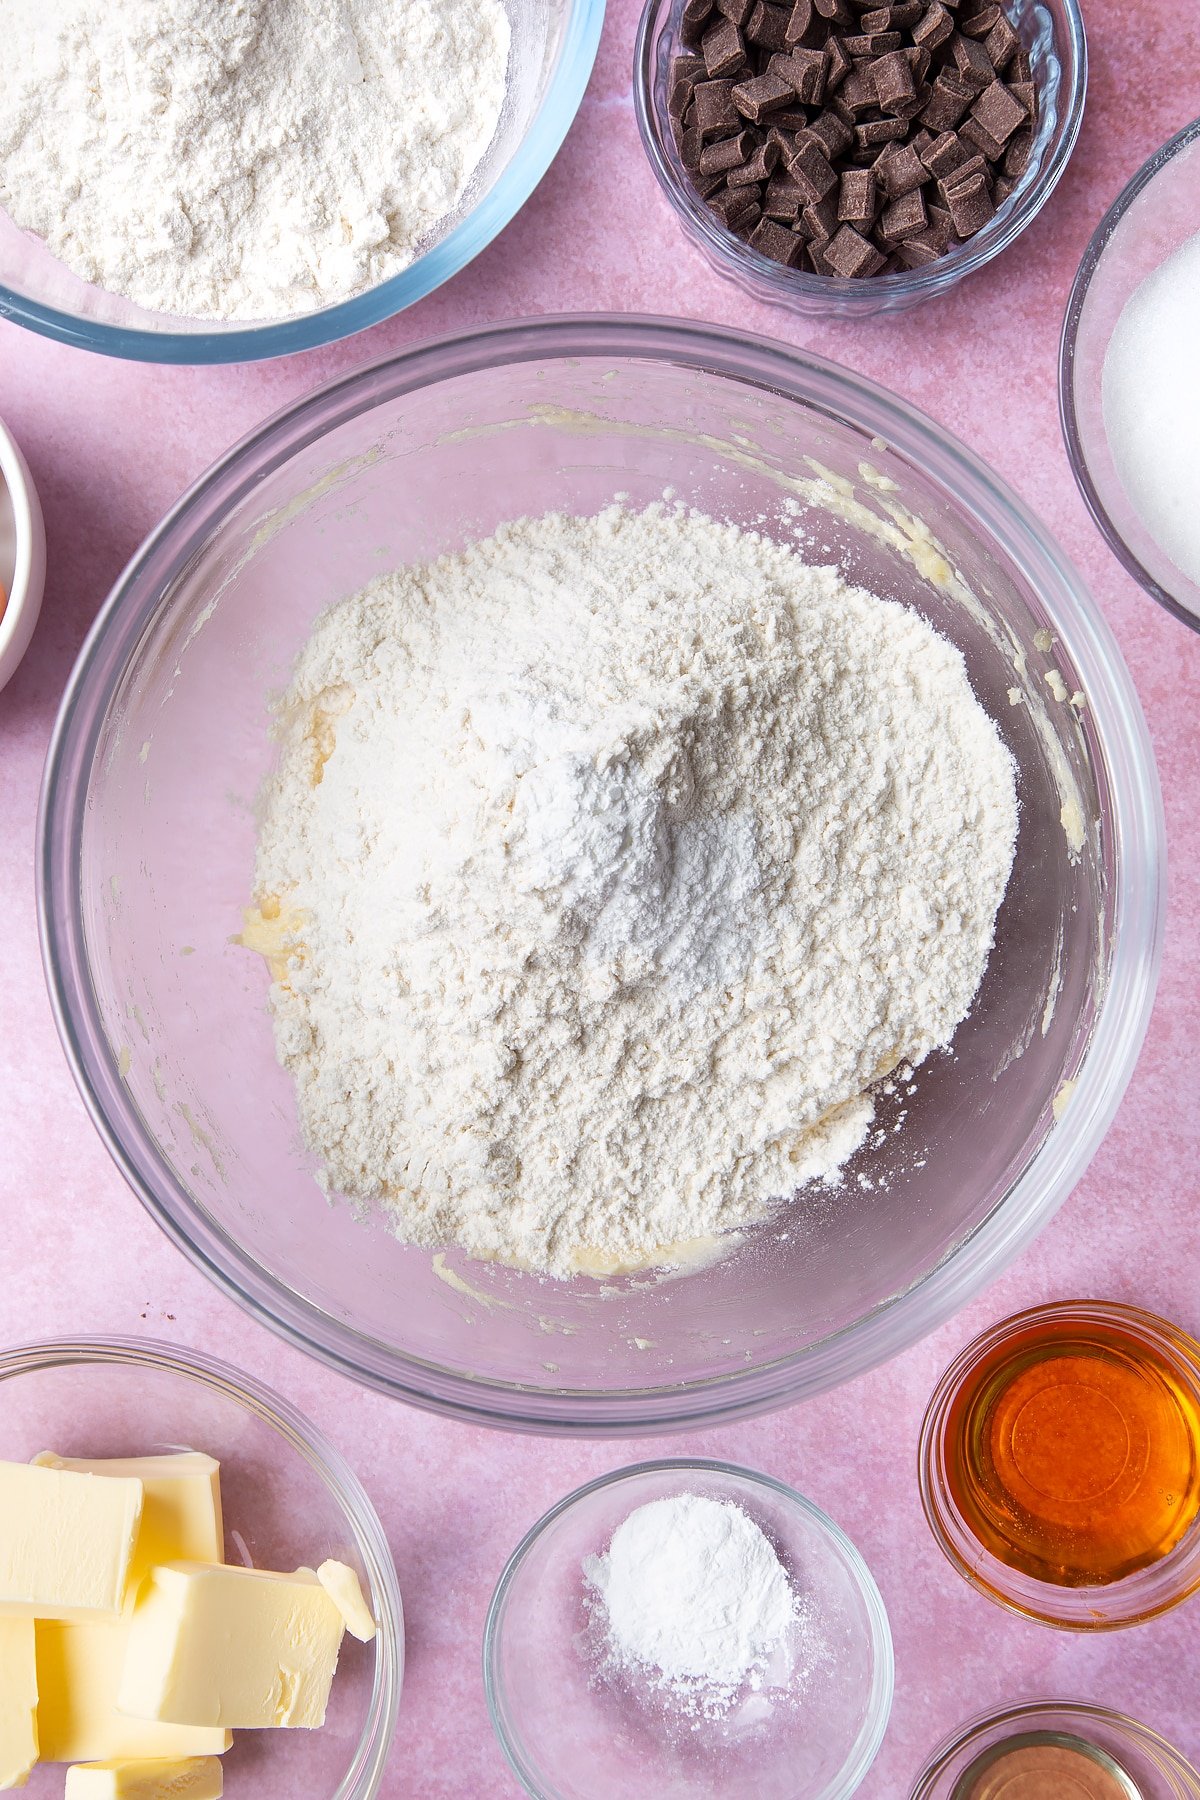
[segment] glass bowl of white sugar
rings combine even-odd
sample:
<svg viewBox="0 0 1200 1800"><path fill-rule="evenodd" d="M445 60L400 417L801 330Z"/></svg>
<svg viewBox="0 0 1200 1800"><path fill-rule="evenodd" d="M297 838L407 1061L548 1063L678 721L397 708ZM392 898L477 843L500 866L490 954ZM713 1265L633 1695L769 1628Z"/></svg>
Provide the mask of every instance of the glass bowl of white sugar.
<svg viewBox="0 0 1200 1800"><path fill-rule="evenodd" d="M291 354L348 336L404 310L452 277L489 244L523 206L555 157L582 99L599 42L606 0L339 0L254 0L235 8L188 0L163 8L114 8L98 0L66 0L48 9L31 0L15 0L5 19L6 107L0 125L0 315L63 342L122 358L184 364L236 362Z"/></svg>
<svg viewBox="0 0 1200 1800"><path fill-rule="evenodd" d="M518 1780L538 1800L635 1800L652 1793L695 1800L741 1792L763 1800L846 1800L863 1782L883 1740L892 1701L894 1667L890 1632L882 1597L861 1555L837 1525L808 1500L773 1478L720 1462L669 1460L618 1470L568 1495L532 1528L511 1557L495 1590L485 1629L484 1674L493 1726Z"/></svg>
<svg viewBox="0 0 1200 1800"><path fill-rule="evenodd" d="M1101 220L1086 250L1071 290L1061 340L1059 390L1062 426L1073 473L1095 521L1126 572L1173 615L1200 631L1200 320L1196 298L1200 280L1200 123L1198 119L1173 136L1135 174Z"/></svg>
<svg viewBox="0 0 1200 1800"><path fill-rule="evenodd" d="M195 486L134 560L96 622L69 684L46 768L38 865L44 953L61 1034L87 1107L138 1197L194 1263L258 1318L339 1370L393 1397L512 1429L617 1435L690 1428L782 1405L842 1382L895 1354L961 1307L1038 1231L1077 1182L1119 1103L1145 1031L1160 957L1164 873L1160 794L1145 724L1116 643L1077 574L1013 493L941 429L869 381L806 352L710 327L616 316L532 320L427 345L331 384L268 423ZM734 1108L777 1106L767 1059L782 1033L806 1068L808 1020L803 954L757 981L760 1022L713 1087L673 1076L707 1042L679 1026L747 988L737 957L764 920L738 832L690 836L700 907L649 907L670 926L664 946L638 922L657 889L659 831L697 818L694 784L735 768L687 671L720 651L735 711L749 657L786 641L758 603L784 550L832 594L844 578L881 597L931 655L903 667L912 694L953 661L1016 773L1017 845L980 988L946 1047L879 1077L856 1100L861 1138L831 1183L789 1169L753 1225L650 1239L654 1254L545 1265L582 1205L689 1219L697 1187L675 1176ZM573 799L608 795L612 758L576 782L579 683L593 640L562 618L596 573L613 505L676 522L652 571L627 556L605 604L684 587L705 597L687 636L665 633L681 706L636 697L637 717L585 692L579 706L650 734L665 808L579 809ZM289 909L255 894L266 790L284 799L280 696L309 677L319 706L284 862L304 843L310 801L340 814L319 866L343 885L331 909L339 942L413 958L408 975L326 982L339 1046L306 1058L304 1090L278 1058L319 1042L283 1018L271 970ZM769 781L753 839L785 873L812 875L850 959L844 1000L888 1025L877 956L857 957L868 893L922 927L921 883L878 879L901 859L937 771L892 781L871 732L896 670L874 655L838 724L867 733L867 777L894 829L871 866L824 889L826 858L781 831ZM607 901L607 839L638 852L613 890L629 941L616 988L557 933L518 950L537 982L514 976L505 930L476 930L499 893L534 921L563 847L581 911ZM353 680L369 683L427 616L461 666L376 717L405 737L338 761ZM544 618L567 700L517 706L543 654L497 682L491 649L512 661L506 609ZM547 1153L534 1181L513 1148L528 1132L525 1112L483 1137L462 1112L529 1071ZM518 816L526 832L520 895L486 863L460 941L439 898ZM408 599L398 632L353 597L408 570L431 592L453 568L460 609ZM608 1042L620 1057L612 1140L582 1123L575 1097ZM322 663L314 623L345 601L360 626L350 684ZM355 869L381 836L401 892L362 913ZM514 719L539 740L519 808L499 746ZM774 758L813 738L811 725L771 726L755 709L749 743ZM521 1057L487 1025L497 968L520 1013ZM712 584L699 539L752 552L758 570ZM483 745L477 804L425 806ZM832 846L858 797L839 778L820 817ZM647 950L701 991L654 1016L665 994ZM383 805L340 812L342 770L382 796ZM460 1050L433 1061L419 1032L461 1027ZM665 1166L656 1106L676 1092L673 1161ZM598 1010L587 1040L564 1025L582 993ZM411 1173L400 1218L386 1171L393 1152ZM948 841L979 812L969 778ZM576 1178L602 1150L610 1161L603 1185ZM783 675L826 667L825 640ZM920 759L928 740L913 729L894 740ZM444 732L474 722L443 764ZM443 985L427 950L460 968ZM392 1027L412 999L414 1036ZM958 912L934 942L959 943ZM292 997L314 988L302 963Z"/></svg>

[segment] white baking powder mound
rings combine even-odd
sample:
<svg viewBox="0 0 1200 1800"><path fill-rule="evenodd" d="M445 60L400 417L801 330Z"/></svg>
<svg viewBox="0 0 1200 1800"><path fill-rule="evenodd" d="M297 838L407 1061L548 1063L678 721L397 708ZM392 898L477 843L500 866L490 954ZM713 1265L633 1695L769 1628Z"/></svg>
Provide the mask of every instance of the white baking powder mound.
<svg viewBox="0 0 1200 1800"><path fill-rule="evenodd" d="M872 1084L948 1043L978 989L1012 862L1018 815L1012 760L971 690L960 654L913 611L865 592L765 537L661 505L518 521L453 556L388 575L319 618L279 710L280 763L264 795L249 943L269 953L277 1053L294 1076L303 1129L333 1191L382 1206L399 1237L561 1275L661 1260L665 1248L756 1222L810 1181L831 1181L870 1128Z"/></svg>
<svg viewBox="0 0 1200 1800"><path fill-rule="evenodd" d="M0 114L0 206L82 279L157 312L196 319L267 320L299 314L357 294L404 269L457 205L496 131L505 96L511 28L501 0L145 0L4 0L0 13L4 94Z"/></svg>

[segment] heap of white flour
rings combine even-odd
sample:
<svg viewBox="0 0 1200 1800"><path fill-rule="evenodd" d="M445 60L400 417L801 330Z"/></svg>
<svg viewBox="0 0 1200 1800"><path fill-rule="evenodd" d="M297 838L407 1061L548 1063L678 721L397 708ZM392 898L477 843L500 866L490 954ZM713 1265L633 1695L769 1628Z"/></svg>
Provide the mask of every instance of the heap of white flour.
<svg viewBox="0 0 1200 1800"><path fill-rule="evenodd" d="M334 1190L387 1205L399 1236L566 1275L584 1265L632 1266L670 1245L751 1222L809 1178L830 1176L862 1140L872 1118L871 1083L948 1041L979 987L1012 861L1017 823L1013 762L971 691L960 655L913 612L860 591L764 537L662 506L515 522L455 556L390 575L323 614L299 660L281 715L282 759L264 798L256 892L283 945L272 996L278 1054L295 1077L303 1128Z"/></svg>
<svg viewBox="0 0 1200 1800"><path fill-rule="evenodd" d="M421 241L455 208L495 132L506 90L510 27L499 0L130 0L4 0L0 12L4 97L0 112L0 205L81 278L153 310L202 319L248 320L289 317L359 292L410 264Z"/></svg>

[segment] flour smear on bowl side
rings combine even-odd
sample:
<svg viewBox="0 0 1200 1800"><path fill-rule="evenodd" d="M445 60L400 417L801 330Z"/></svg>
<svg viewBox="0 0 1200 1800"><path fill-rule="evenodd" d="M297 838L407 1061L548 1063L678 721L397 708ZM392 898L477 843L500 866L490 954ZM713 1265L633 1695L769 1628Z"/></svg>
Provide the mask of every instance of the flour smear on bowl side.
<svg viewBox="0 0 1200 1800"><path fill-rule="evenodd" d="M457 554L388 575L319 617L279 711L280 761L264 796L254 899L242 941L269 956L277 1053L294 1077L303 1129L330 1189L383 1207L399 1237L563 1276L670 1262L681 1245L757 1222L808 1181L831 1182L872 1125L872 1085L950 1041L981 982L1015 849L1017 814L1013 760L971 690L960 654L913 611L863 591L763 536L665 505L512 522Z"/></svg>
<svg viewBox="0 0 1200 1800"><path fill-rule="evenodd" d="M0 206L82 279L153 311L194 319L263 320L295 316L358 294L406 268L458 204L495 133L505 98L511 28L501 0L200 0L5 0L3 19L4 106L0 111Z"/></svg>

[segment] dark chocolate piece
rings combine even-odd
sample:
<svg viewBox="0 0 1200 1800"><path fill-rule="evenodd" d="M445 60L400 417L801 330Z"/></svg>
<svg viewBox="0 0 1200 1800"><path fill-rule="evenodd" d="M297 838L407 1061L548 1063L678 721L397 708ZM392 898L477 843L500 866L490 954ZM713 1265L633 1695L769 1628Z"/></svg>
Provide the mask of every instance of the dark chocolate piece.
<svg viewBox="0 0 1200 1800"><path fill-rule="evenodd" d="M806 106L819 106L824 96L828 59L825 51L801 46L794 49L788 57L772 58L773 67L778 64L777 72L792 83L797 99Z"/></svg>
<svg viewBox="0 0 1200 1800"><path fill-rule="evenodd" d="M985 89L971 109L971 116L999 145L1004 146L1015 130L1026 123L1027 113L1023 104L1001 81L995 80Z"/></svg>
<svg viewBox="0 0 1200 1800"><path fill-rule="evenodd" d="M981 171L969 181L951 190L946 198L956 234L963 239L975 234L994 217L995 209L988 191L986 175Z"/></svg>
<svg viewBox="0 0 1200 1800"><path fill-rule="evenodd" d="M884 209L879 222L880 234L890 245L916 235L927 228L928 222L925 202L920 190L914 190L893 201Z"/></svg>
<svg viewBox="0 0 1200 1800"><path fill-rule="evenodd" d="M955 132L948 131L941 134L918 153L925 168L932 177L939 179L949 176L951 172L967 161L971 153L965 148Z"/></svg>
<svg viewBox="0 0 1200 1800"><path fill-rule="evenodd" d="M764 140L745 163L729 170L725 180L730 188L763 183L770 176L779 160L779 151L777 145Z"/></svg>
<svg viewBox="0 0 1200 1800"><path fill-rule="evenodd" d="M795 267L801 262L803 254L803 240L791 231L767 217L763 217L755 226L748 240L752 248L784 266Z"/></svg>
<svg viewBox="0 0 1200 1800"><path fill-rule="evenodd" d="M681 41L686 47L698 44L712 14L714 0L685 0L680 21L680 33Z"/></svg>
<svg viewBox="0 0 1200 1800"><path fill-rule="evenodd" d="M885 32L867 35L863 34L847 36L843 39L844 47L853 59L862 58L875 59L900 50L902 39L900 32Z"/></svg>
<svg viewBox="0 0 1200 1800"><path fill-rule="evenodd" d="M955 128L961 121L974 97L974 91L958 79L951 71L943 70L935 78L930 99L920 114L921 119L932 132L939 133Z"/></svg>
<svg viewBox="0 0 1200 1800"><path fill-rule="evenodd" d="M876 164L876 174L889 200L896 200L921 187L930 178L927 167L910 144L896 144L881 154Z"/></svg>
<svg viewBox="0 0 1200 1800"><path fill-rule="evenodd" d="M836 197L832 193L815 205L806 205L801 211L801 222L808 238L818 241L827 241L834 235L838 228Z"/></svg>
<svg viewBox="0 0 1200 1800"><path fill-rule="evenodd" d="M707 78L714 79L739 73L746 63L746 47L741 32L733 22L722 17L706 33L701 41L701 46Z"/></svg>
<svg viewBox="0 0 1200 1800"><path fill-rule="evenodd" d="M963 139L971 144L990 162L996 162L1002 158L1004 149L1003 143L995 139L977 119L967 118L960 127L960 134Z"/></svg>
<svg viewBox="0 0 1200 1800"><path fill-rule="evenodd" d="M744 28L747 40L771 51L783 51L788 47L787 32L791 14L786 8L769 4L767 0L756 0Z"/></svg>
<svg viewBox="0 0 1200 1800"><path fill-rule="evenodd" d="M885 113L899 114L905 104L915 98L916 87L911 66L903 53L899 49L881 57L875 63L872 71L878 104Z"/></svg>
<svg viewBox="0 0 1200 1800"><path fill-rule="evenodd" d="M703 174L724 173L745 163L754 152L756 138L752 131L745 129L736 134L705 145L698 158L698 167Z"/></svg>
<svg viewBox="0 0 1200 1800"><path fill-rule="evenodd" d="M885 259L873 244L851 225L844 223L822 251L823 258L836 276L846 279L863 278L881 267Z"/></svg>
<svg viewBox="0 0 1200 1800"><path fill-rule="evenodd" d="M831 110L825 110L807 125L805 135L815 141L824 154L832 161L852 148L855 142L853 128Z"/></svg>
<svg viewBox="0 0 1200 1800"><path fill-rule="evenodd" d="M728 18L740 28L744 27L754 4L754 0L715 0L716 10Z"/></svg>
<svg viewBox="0 0 1200 1800"><path fill-rule="evenodd" d="M876 177L872 170L846 170L841 175L837 209L838 221L861 225L870 225L875 217L878 200Z"/></svg>
<svg viewBox="0 0 1200 1800"><path fill-rule="evenodd" d="M790 84L775 74L769 72L750 80L731 85L731 101L738 113L755 122L793 100L795 96Z"/></svg>
<svg viewBox="0 0 1200 1800"><path fill-rule="evenodd" d="M994 69L999 73L1007 68L1014 58L1019 48L1019 39L1009 21L1002 13L984 41L984 48Z"/></svg>
<svg viewBox="0 0 1200 1800"><path fill-rule="evenodd" d="M958 28L967 36L982 39L986 38L999 19L1003 16L1000 7L994 4L989 4L961 20Z"/></svg>
<svg viewBox="0 0 1200 1800"><path fill-rule="evenodd" d="M869 64L860 62L853 65L850 72L837 90L835 108L841 116L852 123L866 113L876 108L877 102L873 78Z"/></svg>
<svg viewBox="0 0 1200 1800"><path fill-rule="evenodd" d="M732 97L734 84L731 80L718 80L697 83L693 94L694 122L706 138L725 135L741 129L742 121Z"/></svg>
<svg viewBox="0 0 1200 1800"><path fill-rule="evenodd" d="M798 147L795 155L789 165L789 172L803 194L806 205L817 204L838 188L838 177L829 161L813 141L805 139Z"/></svg>
<svg viewBox="0 0 1200 1800"><path fill-rule="evenodd" d="M826 22L816 11L812 0L795 0L789 19L786 32L786 40L789 47L800 46L818 48L823 47L828 29Z"/></svg>
<svg viewBox="0 0 1200 1800"><path fill-rule="evenodd" d="M907 125L905 121L896 119L871 120L864 124L859 124L854 127L856 143L860 150L876 149L880 146L901 140L907 136Z"/></svg>
<svg viewBox="0 0 1200 1800"><path fill-rule="evenodd" d="M792 224L798 220L804 202L802 192L786 170L777 168L767 183L761 205L764 216Z"/></svg>
<svg viewBox="0 0 1200 1800"><path fill-rule="evenodd" d="M949 12L940 0L934 0L912 30L913 44L931 51L951 38L954 31L954 24Z"/></svg>
<svg viewBox="0 0 1200 1800"><path fill-rule="evenodd" d="M1028 167L1032 149L1033 131L1027 127L1014 134L1007 147L1004 159L1004 174L1015 181L1019 181Z"/></svg>
<svg viewBox="0 0 1200 1800"><path fill-rule="evenodd" d="M949 42L949 60L960 80L977 94L982 92L995 78L994 68L984 45L955 31Z"/></svg>

